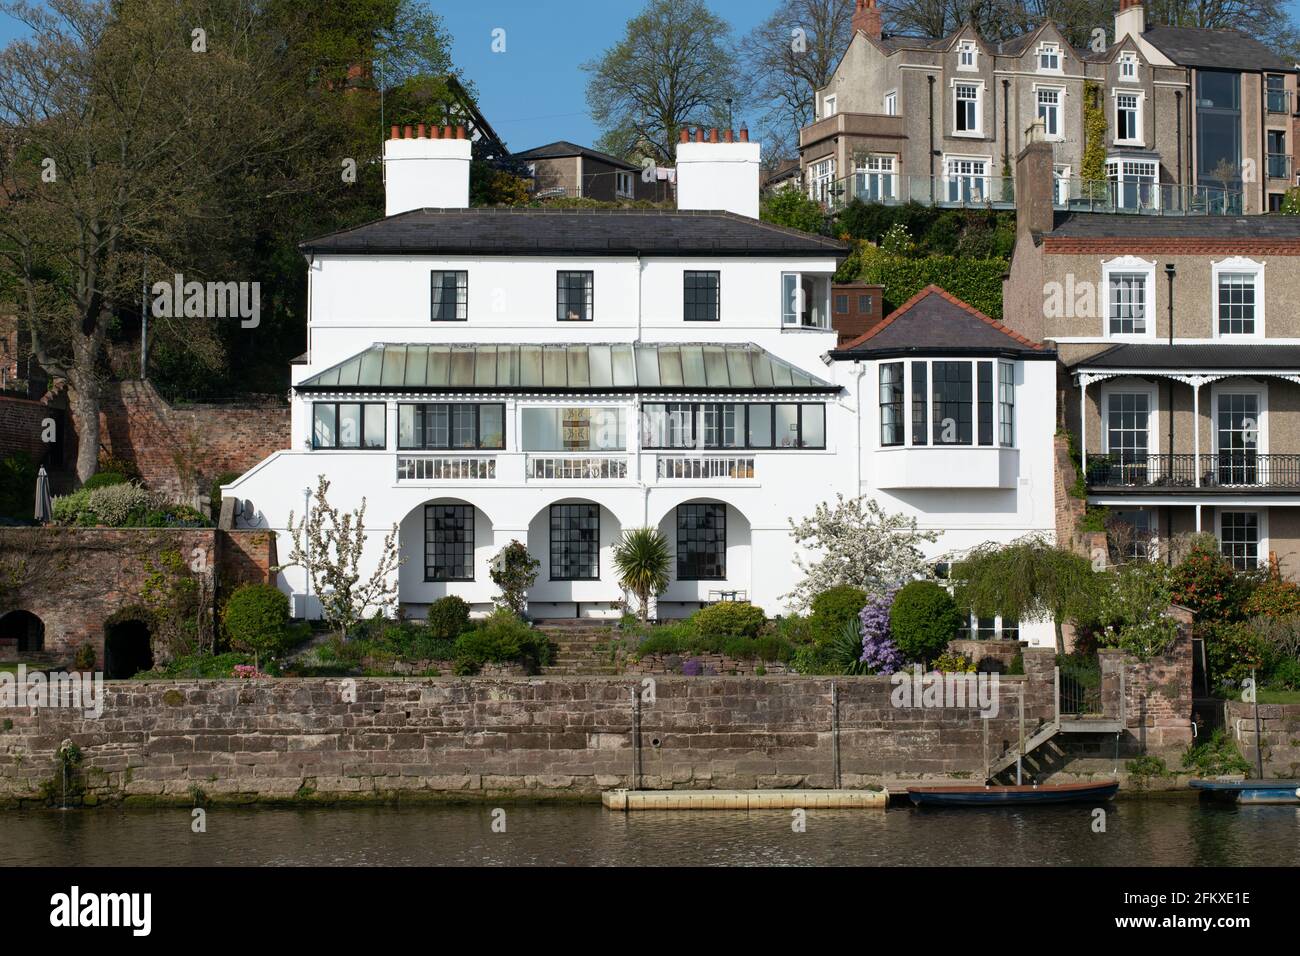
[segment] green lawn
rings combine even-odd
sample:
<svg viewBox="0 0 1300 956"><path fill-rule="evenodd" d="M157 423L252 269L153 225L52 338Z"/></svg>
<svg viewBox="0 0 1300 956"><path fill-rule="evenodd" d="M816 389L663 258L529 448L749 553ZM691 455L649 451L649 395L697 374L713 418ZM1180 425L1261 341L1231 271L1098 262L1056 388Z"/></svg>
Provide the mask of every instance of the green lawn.
<svg viewBox="0 0 1300 956"><path fill-rule="evenodd" d="M1258 690L1258 702L1262 704L1300 704L1300 690L1289 690L1269 688L1265 687Z"/></svg>

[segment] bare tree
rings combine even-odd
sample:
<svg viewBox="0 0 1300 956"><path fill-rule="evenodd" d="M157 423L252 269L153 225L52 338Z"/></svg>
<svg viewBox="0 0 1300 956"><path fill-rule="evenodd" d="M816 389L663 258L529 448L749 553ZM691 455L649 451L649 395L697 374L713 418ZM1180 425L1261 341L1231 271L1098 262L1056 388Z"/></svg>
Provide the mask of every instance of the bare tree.
<svg viewBox="0 0 1300 956"><path fill-rule="evenodd" d="M747 69L753 80L755 99L768 105L761 119L769 156L786 155L798 146L798 130L813 121L815 91L827 85L851 39L851 23L856 0L784 0L771 16L749 34L743 45L747 53Z"/></svg>
<svg viewBox="0 0 1300 956"><path fill-rule="evenodd" d="M33 354L48 374L67 384L78 437L76 472L83 481L96 470L100 440L99 409L108 371L104 345L117 312L138 310L145 262L152 276L171 275L178 249L218 238L240 211L222 200L234 184L260 183L267 170L313 141L310 125L281 85L274 51L255 34L254 6L233 0L103 0L52 0L41 6L15 1L0 3L0 9L27 25L31 34L0 52L0 209L0 265L32 337ZM212 323L177 316L169 319L192 350L216 347Z"/></svg>
<svg viewBox="0 0 1300 956"><path fill-rule="evenodd" d="M593 119L604 130L599 146L606 151L629 158L645 155L662 164L672 164L680 129L693 125L725 125L743 101L743 88L727 22L711 13L701 0L649 0L645 8L627 23L624 38L582 68L589 74L587 97Z"/></svg>

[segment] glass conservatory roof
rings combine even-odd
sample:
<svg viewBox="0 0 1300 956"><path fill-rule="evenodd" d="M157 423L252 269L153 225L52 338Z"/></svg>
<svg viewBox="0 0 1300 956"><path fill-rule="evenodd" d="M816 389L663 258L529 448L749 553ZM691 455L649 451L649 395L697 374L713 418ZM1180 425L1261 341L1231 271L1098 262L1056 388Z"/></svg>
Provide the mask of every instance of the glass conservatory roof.
<svg viewBox="0 0 1300 956"><path fill-rule="evenodd" d="M296 387L305 391L397 391L712 392L796 391L834 393L840 388L801 370L754 344L692 344L430 345L380 343L304 381Z"/></svg>

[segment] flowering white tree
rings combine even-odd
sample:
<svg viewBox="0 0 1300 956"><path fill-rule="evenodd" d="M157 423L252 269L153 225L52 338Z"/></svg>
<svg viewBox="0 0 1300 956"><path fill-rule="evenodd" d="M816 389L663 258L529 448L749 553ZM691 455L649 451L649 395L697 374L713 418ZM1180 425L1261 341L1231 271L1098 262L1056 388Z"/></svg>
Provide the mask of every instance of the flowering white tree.
<svg viewBox="0 0 1300 956"><path fill-rule="evenodd" d="M384 541L375 570L365 582L361 581L360 562L366 539L364 523L366 500L362 499L360 508L346 515L329 504L326 496L331 483L321 474L310 512L295 526L293 511L289 517L289 527L294 537L289 563L276 567L276 571L295 566L305 567L312 587L321 603L323 616L328 623L339 629L345 640L348 633L370 610L381 611L396 604L398 595L395 573L404 562L397 545L398 527L395 523Z"/></svg>
<svg viewBox="0 0 1300 956"><path fill-rule="evenodd" d="M874 500L861 498L846 499L841 493L834 504L824 502L818 505L812 515L798 522L790 521L792 533L800 550L818 553L817 559L810 562L797 552L794 565L803 573L803 579L786 598L792 599L799 608L807 608L815 595L833 587L846 585L858 587L870 594L879 594L912 580L931 576L929 565L920 547L921 543L934 543L938 538L938 532L918 530L916 520L903 515L886 513Z"/></svg>

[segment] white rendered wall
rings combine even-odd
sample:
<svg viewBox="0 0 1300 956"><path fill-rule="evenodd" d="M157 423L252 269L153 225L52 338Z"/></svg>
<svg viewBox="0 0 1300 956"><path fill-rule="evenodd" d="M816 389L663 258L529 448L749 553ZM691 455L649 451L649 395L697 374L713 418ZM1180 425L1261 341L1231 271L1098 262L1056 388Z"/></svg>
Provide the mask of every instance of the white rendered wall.
<svg viewBox="0 0 1300 956"><path fill-rule="evenodd" d="M692 143L680 143L677 148L677 204L679 210L724 210L753 219L759 218L760 184L760 145L756 143Z"/></svg>
<svg viewBox="0 0 1300 956"><path fill-rule="evenodd" d="M467 139L410 138L386 140L384 146L386 217L421 208L462 209L469 207L469 174L472 143Z"/></svg>

